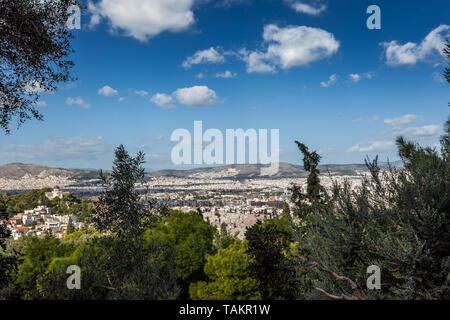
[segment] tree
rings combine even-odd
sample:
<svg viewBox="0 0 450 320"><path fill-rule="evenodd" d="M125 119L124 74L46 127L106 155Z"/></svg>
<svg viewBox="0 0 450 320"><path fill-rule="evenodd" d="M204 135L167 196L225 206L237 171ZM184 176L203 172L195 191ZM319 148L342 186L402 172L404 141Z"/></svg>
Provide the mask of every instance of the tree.
<svg viewBox="0 0 450 320"><path fill-rule="evenodd" d="M69 221L67 226L66 233L67 235L71 234L75 232L75 227L71 218L69 218Z"/></svg>
<svg viewBox="0 0 450 320"><path fill-rule="evenodd" d="M38 278L37 285L41 298L49 299L80 300L125 300L145 300L173 299L177 297L179 289L177 285L177 275L173 262L173 252L156 243L147 246L145 250L140 247L130 238L119 238L111 234L110 236L96 236L84 242L80 243L70 256L56 257L51 261L42 276ZM69 265L78 265L81 269L81 282L82 290L69 290L65 285L67 278L66 270ZM137 254L137 250L141 250L141 254Z"/></svg>
<svg viewBox="0 0 450 320"><path fill-rule="evenodd" d="M294 185L290 188L291 195L291 199L294 203L296 207L295 213L301 218L305 218L312 212L317 212L326 201L326 192L322 185L321 185L319 176L320 174L318 167L321 157L316 151L310 152L307 146L295 140L296 145L303 155L303 166L305 171L309 172L307 182L306 195L300 186Z"/></svg>
<svg viewBox="0 0 450 320"><path fill-rule="evenodd" d="M9 239L10 233L6 226L6 220L8 219L8 215L7 210L6 201L3 196L0 195L0 289L7 284L7 272L10 266L10 261L4 256L3 252L6 248L5 242L8 237Z"/></svg>
<svg viewBox="0 0 450 320"><path fill-rule="evenodd" d="M286 219L290 221L292 224L292 219L289 206L287 202L284 202L284 205L283 210L281 216L282 219Z"/></svg>
<svg viewBox="0 0 450 320"><path fill-rule="evenodd" d="M10 233L6 226L6 222L8 219L8 215L6 201L3 196L0 195L0 249L5 249L5 241L10 235Z"/></svg>
<svg viewBox="0 0 450 320"><path fill-rule="evenodd" d="M108 231L116 234L119 236L132 236L137 244L138 238L145 229L145 220L151 217L151 211L145 207L139 193L135 188L137 183L144 181L145 175L145 170L143 167L145 154L139 151L136 157L131 157L121 144L115 151L115 156L114 165L112 171L108 177L101 174L103 180L106 185L106 191L102 193L96 205L95 213L92 218L95 226L101 231Z"/></svg>
<svg viewBox="0 0 450 320"><path fill-rule="evenodd" d="M23 262L19 265L16 277L15 278L15 283L22 289L23 293L22 297L26 299L34 299L39 298L39 294L37 284L39 280L45 273L49 265L55 257L62 257L70 255L74 249L72 245L65 243L63 243L58 239L48 236L42 239L34 237L30 238L26 245L23 249L21 253L23 256Z"/></svg>
<svg viewBox="0 0 450 320"><path fill-rule="evenodd" d="M70 44L70 40L73 36L72 31L65 26L69 15L67 11L70 6L79 4L77 0L61 0L57 1L45 0L1 0L0 6L0 126L6 133L10 133L10 122L15 118L18 126L27 120L33 118L41 120L42 116L37 107L37 103L42 92L49 92L57 90L57 84L74 80L70 73L70 69L75 65L68 57L73 51Z"/></svg>
<svg viewBox="0 0 450 320"><path fill-rule="evenodd" d="M246 232L245 237L248 242L248 252L252 258L250 265L250 269L253 275L258 281L258 289L263 300L290 299L297 299L309 290L309 281L306 277L306 273L303 267L304 260L297 258L304 253L299 251L300 254L292 255L290 251L293 241L293 231L290 221L286 219L268 220L263 223L259 221Z"/></svg>
<svg viewBox="0 0 450 320"><path fill-rule="evenodd" d="M191 298L195 300L250 300L259 298L259 294L257 290L257 280L252 277L250 272L249 265L252 257L247 253L245 243L241 241L235 241L228 247L220 250L213 256L207 255L207 262L204 268L205 273L210 281L208 282L203 281L191 284L190 289Z"/></svg>
<svg viewBox="0 0 450 320"><path fill-rule="evenodd" d="M450 40L446 40L446 42L445 46L443 50L443 52L447 57L447 58L449 61L449 66L450 64ZM445 76L448 83L450 83L450 69L448 66L445 70L444 75Z"/></svg>
<svg viewBox="0 0 450 320"><path fill-rule="evenodd" d="M441 138L441 155L432 147L422 147L401 137L397 138L398 153L403 162L403 168L397 169L390 167L386 170L380 170L377 157L373 161L365 160L370 175L365 177L361 186L353 189L347 181L342 184L334 183L331 199L316 214L308 216L306 222L304 243L311 254L311 260L318 270L315 276L315 286L320 293L335 299L355 299L359 297L397 299L449 299L450 295L450 197L450 166L448 154L448 144L450 133L450 127L447 120L445 135ZM382 271L382 290L364 290L361 295L356 288L366 288L366 268L371 265L377 265ZM344 278L353 280L342 282L335 281ZM336 292L344 293L342 295L332 294Z"/></svg>
<svg viewBox="0 0 450 320"><path fill-rule="evenodd" d="M226 223L222 223L220 227L220 231L216 233L214 241L215 250L224 249L228 247L232 244L233 244L236 239L232 236L229 235L227 231L227 227Z"/></svg>
<svg viewBox="0 0 450 320"><path fill-rule="evenodd" d="M213 241L216 231L213 227L194 211L186 213L178 211L172 211L169 217L160 220L153 229L148 229L145 234L144 239L146 243L156 242L161 244L165 247L173 248L175 255L174 259L181 289L180 297L186 299L189 291L189 283L196 281L202 280L204 277L203 269L206 262L206 255L213 253Z"/></svg>

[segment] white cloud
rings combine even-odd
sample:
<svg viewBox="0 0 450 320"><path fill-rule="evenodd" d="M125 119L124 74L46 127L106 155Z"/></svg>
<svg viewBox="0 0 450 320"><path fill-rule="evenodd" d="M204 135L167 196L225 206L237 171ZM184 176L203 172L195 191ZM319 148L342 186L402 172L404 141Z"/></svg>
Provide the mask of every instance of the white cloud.
<svg viewBox="0 0 450 320"><path fill-rule="evenodd" d="M74 137L68 138L54 137L50 137L40 144L36 145L26 145L22 144L8 145L4 145L0 146L0 158L11 159L48 160L48 159L55 160L89 159L105 154L108 150L108 145L102 136L97 136L93 137Z"/></svg>
<svg viewBox="0 0 450 320"><path fill-rule="evenodd" d="M413 114L407 114L400 117L394 118L388 118L384 120L384 123L387 125L392 126L396 126L405 125L415 121L419 118L417 115Z"/></svg>
<svg viewBox="0 0 450 320"><path fill-rule="evenodd" d="M241 57L247 64L247 72L275 72L277 67L284 69L288 69L295 67L305 66L312 62L326 58L331 56L339 50L339 42L334 39L334 35L322 29L303 26L290 26L282 28L272 24L265 26L263 35L264 41L267 45L267 52L240 50Z"/></svg>
<svg viewBox="0 0 450 320"><path fill-rule="evenodd" d="M98 90L98 94L106 97L110 97L118 94L118 91L107 85L105 85L105 86Z"/></svg>
<svg viewBox="0 0 450 320"><path fill-rule="evenodd" d="M316 16L325 11L327 7L324 3L318 6L314 6L303 2L297 1L289 1L290 3L291 8L293 8L296 12L301 13L307 14L309 15Z"/></svg>
<svg viewBox="0 0 450 320"><path fill-rule="evenodd" d="M118 100L119 103L124 101L125 100L127 99L124 97L120 97Z"/></svg>
<svg viewBox="0 0 450 320"><path fill-rule="evenodd" d="M195 0L101 0L95 4L90 2L88 8L90 12L94 15L91 19L91 25L95 25L99 23L100 17L107 19L113 30L118 31L122 31L125 35L133 37L140 41L144 41L165 31L178 32L185 30L195 22L194 14L192 10Z"/></svg>
<svg viewBox="0 0 450 320"><path fill-rule="evenodd" d="M357 83L363 79L364 78L368 79L372 79L373 77L373 73L371 72L366 72L368 73L356 74L358 73L353 74L349 74L349 78L354 82Z"/></svg>
<svg viewBox="0 0 450 320"><path fill-rule="evenodd" d="M149 93L147 91L143 90L134 90L134 93L141 96L147 96Z"/></svg>
<svg viewBox="0 0 450 320"><path fill-rule="evenodd" d="M69 106L73 105L77 105L85 109L90 109L91 107L91 105L85 101L80 97L74 98L68 97L65 102L65 104Z"/></svg>
<svg viewBox="0 0 450 320"><path fill-rule="evenodd" d="M435 53L445 56L442 51L444 47L445 38L446 39L450 37L450 26L443 24L431 31L420 44L412 42L408 42L405 44L399 44L398 41L384 42L381 44L385 49L386 64L391 66L408 65L414 65L420 61L425 61Z"/></svg>
<svg viewBox="0 0 450 320"><path fill-rule="evenodd" d="M176 90L173 94L180 104L181 104L193 107L207 107L213 105L217 102L218 98L214 90L209 89L207 86L195 86L188 88L184 88Z"/></svg>
<svg viewBox="0 0 450 320"><path fill-rule="evenodd" d="M388 151L394 149L395 145L396 144L392 141L376 141L374 142L362 144L357 144L353 146L348 149L349 152L373 152Z"/></svg>
<svg viewBox="0 0 450 320"><path fill-rule="evenodd" d="M358 74L349 74L350 79L354 82L356 83L360 81L362 77Z"/></svg>
<svg viewBox="0 0 450 320"><path fill-rule="evenodd" d="M171 96L161 93L157 93L151 97L150 101L154 103L158 106L169 109L172 108L176 107L175 106L173 102L173 98Z"/></svg>
<svg viewBox="0 0 450 320"><path fill-rule="evenodd" d="M241 55L242 59L246 62L247 66L247 73L272 73L276 72L276 67L268 63L272 62L265 62L266 54L256 51L252 52L248 52L248 51L244 49L239 52Z"/></svg>
<svg viewBox="0 0 450 320"><path fill-rule="evenodd" d="M334 74L330 76L328 81L326 82L322 81L321 84L322 87L327 88L331 86L333 84L337 82L337 76L338 75Z"/></svg>
<svg viewBox="0 0 450 320"><path fill-rule="evenodd" d="M197 51L193 56L187 58L182 64L182 65L185 69L189 69L192 65L195 65L205 63L209 63L220 64L225 62L225 60L224 56L217 51L214 47L211 47L211 48L204 50Z"/></svg>
<svg viewBox="0 0 450 320"><path fill-rule="evenodd" d="M393 134L413 138L426 138L439 136L443 132L442 130L442 126L438 125L427 125L425 126L417 127L413 127L402 129L394 130Z"/></svg>
<svg viewBox="0 0 450 320"><path fill-rule="evenodd" d="M232 73L231 71L227 70L223 73L217 73L216 76L218 78L233 78L237 76L237 73Z"/></svg>
<svg viewBox="0 0 450 320"><path fill-rule="evenodd" d="M202 79L206 76L202 73L200 73L196 75L196 78L198 79Z"/></svg>

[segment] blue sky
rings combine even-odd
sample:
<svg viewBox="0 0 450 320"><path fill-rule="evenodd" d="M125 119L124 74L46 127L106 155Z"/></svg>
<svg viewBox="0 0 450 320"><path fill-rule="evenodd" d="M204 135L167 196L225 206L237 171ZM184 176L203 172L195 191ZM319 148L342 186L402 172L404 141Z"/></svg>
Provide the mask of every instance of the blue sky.
<svg viewBox="0 0 450 320"><path fill-rule="evenodd" d="M0 164L20 162L75 168L110 168L114 147L123 144L132 152L143 150L147 155L147 167L157 169L174 167L170 160L171 134L176 128L185 128L192 132L194 120L202 120L204 129L280 129L280 160L300 164L301 159L293 140L300 140L322 154L324 163L362 163L366 155L397 160L394 139L400 134L426 145L438 145L443 123L448 117L448 84L443 81L442 73L448 63L439 52L443 40L450 37L449 2L440 0L418 1L308 0L176 0L100 0L87 3L88 9L82 16L82 29L75 32L73 61L76 65L72 73L79 78L75 83L61 85L57 92L41 95L41 106L45 121L29 121L8 136L0 135ZM368 5L377 4L381 10L381 30L369 30L366 25Z"/></svg>

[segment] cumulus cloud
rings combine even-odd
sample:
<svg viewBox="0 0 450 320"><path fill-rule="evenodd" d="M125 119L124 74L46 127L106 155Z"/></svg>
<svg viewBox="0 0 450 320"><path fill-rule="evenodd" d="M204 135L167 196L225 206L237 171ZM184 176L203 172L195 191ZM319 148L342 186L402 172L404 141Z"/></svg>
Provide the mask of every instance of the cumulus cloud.
<svg viewBox="0 0 450 320"><path fill-rule="evenodd" d="M406 137L415 138L427 138L436 137L442 134L443 130L441 125L432 124L434 125L428 125L417 127L413 127L402 129L398 129L393 132L396 135L401 135Z"/></svg>
<svg viewBox="0 0 450 320"><path fill-rule="evenodd" d="M150 101L156 104L157 106L169 109L170 108L174 108L175 106L173 102L173 98L171 96L161 93L157 93L151 97Z"/></svg>
<svg viewBox="0 0 450 320"><path fill-rule="evenodd" d="M368 72L366 73L358 74L356 73L352 74L354 73L349 74L349 78L354 82L357 83L365 78L366 79L371 79L373 78L373 74L372 72Z"/></svg>
<svg viewBox="0 0 450 320"><path fill-rule="evenodd" d="M430 57L437 54L443 56L444 56L443 51L445 39L450 38L450 26L443 24L431 31L421 43L408 42L405 44L401 44L397 41L385 42L381 43L385 50L385 54L386 64L391 66L410 65L414 65L420 61L425 61Z"/></svg>
<svg viewBox="0 0 450 320"><path fill-rule="evenodd" d="M291 8L295 10L296 12L301 13L307 14L309 15L316 16L323 12L328 8L325 4L318 4L314 5L312 4L308 4L304 2L298 1L287 1Z"/></svg>
<svg viewBox="0 0 450 320"><path fill-rule="evenodd" d="M0 145L0 158L7 159L11 159L46 160L50 159L55 160L90 159L100 156L108 152L108 146L105 140L102 136L96 136L92 137L74 137L68 138L54 137L50 137L40 144L35 145L23 144Z"/></svg>
<svg viewBox="0 0 450 320"><path fill-rule="evenodd" d="M214 90L210 89L206 86L194 86L187 88L183 88L176 90L173 94L180 104L181 104L193 107L206 107L214 105L219 100Z"/></svg>
<svg viewBox="0 0 450 320"><path fill-rule="evenodd" d="M330 76L328 81L327 82L323 81L321 82L321 86L325 88L327 88L331 86L332 85L337 82L337 76L338 75L334 74Z"/></svg>
<svg viewBox="0 0 450 320"><path fill-rule="evenodd" d="M65 104L69 106L76 105L77 105L85 109L90 109L91 107L91 105L85 101L80 97L74 98L68 97L65 102Z"/></svg>
<svg viewBox="0 0 450 320"><path fill-rule="evenodd" d="M358 74L349 74L350 79L354 82L356 83L360 81L362 77Z"/></svg>
<svg viewBox="0 0 450 320"><path fill-rule="evenodd" d="M97 25L101 18L106 19L114 31L120 31L126 35L133 37L140 41L148 41L148 39L166 31L173 32L179 32L185 30L195 22L194 14L192 10L195 0L101 0L97 3L89 2L88 9L92 13L91 25Z"/></svg>
<svg viewBox="0 0 450 320"><path fill-rule="evenodd" d="M245 49L243 49L238 52L241 54L242 59L246 62L247 66L247 73L272 73L276 72L276 67L270 61L266 61L266 54L256 51L250 52Z"/></svg>
<svg viewBox="0 0 450 320"><path fill-rule="evenodd" d="M216 76L218 78L233 78L237 76L237 73L234 73L228 70L227 70L223 73L217 73Z"/></svg>
<svg viewBox="0 0 450 320"><path fill-rule="evenodd" d="M384 120L384 123L387 125L392 126L396 126L405 125L415 121L419 118L417 115L413 114L407 114L400 117L394 118L388 118Z"/></svg>
<svg viewBox="0 0 450 320"><path fill-rule="evenodd" d="M245 49L239 51L242 59L247 63L247 72L275 72L277 67L284 69L288 69L295 67L305 66L312 62L326 58L331 56L339 50L339 42L335 40L334 35L322 29L303 26L297 26L279 27L273 24L265 25L263 36L264 42L267 46L267 51L249 51Z"/></svg>
<svg viewBox="0 0 450 320"><path fill-rule="evenodd" d="M220 53L213 47L210 48L205 50L201 50L197 51L194 55L187 58L182 64L182 65L185 69L189 69L192 65L195 65L205 63L209 63L220 64L225 62L225 60L224 56Z"/></svg>
<svg viewBox="0 0 450 320"><path fill-rule="evenodd" d="M392 141L374 141L376 142L372 142L363 144L357 144L353 146L348 149L349 152L376 152L393 150L396 144Z"/></svg>
<svg viewBox="0 0 450 320"><path fill-rule="evenodd" d="M105 85L105 86L98 90L98 94L103 96L108 97L114 96L118 94L118 91L107 85Z"/></svg>

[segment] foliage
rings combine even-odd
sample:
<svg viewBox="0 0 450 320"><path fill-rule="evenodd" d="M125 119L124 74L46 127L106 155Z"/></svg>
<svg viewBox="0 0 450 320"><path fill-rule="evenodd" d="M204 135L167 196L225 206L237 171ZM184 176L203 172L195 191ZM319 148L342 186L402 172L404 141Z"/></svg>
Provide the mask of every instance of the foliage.
<svg viewBox="0 0 450 320"><path fill-rule="evenodd" d="M228 234L227 229L226 231L227 225L223 222L220 227L220 231L215 234L214 244L215 250L225 249L235 242L236 239L232 236Z"/></svg>
<svg viewBox="0 0 450 320"><path fill-rule="evenodd" d="M3 252L6 248L6 239L10 236L10 232L6 227L6 221L8 217L8 214L6 210L6 204L4 199L0 196L0 289L7 285L8 281L7 276L7 272L11 265L11 261L5 256Z"/></svg>
<svg viewBox="0 0 450 320"><path fill-rule="evenodd" d="M128 299L137 300L148 299L152 300L163 299L174 299L178 294L178 287L176 281L176 273L174 266L170 263L173 259L171 251L160 245L153 244L145 250L129 238L119 238L115 236L93 238L79 245L69 257L56 258L52 260L43 276L39 279L37 286L41 296L47 299L93 300L98 299ZM66 281L67 277L66 270L69 265L78 265L81 269L81 290L71 290L66 287Z"/></svg>
<svg viewBox="0 0 450 320"><path fill-rule="evenodd" d="M348 182L341 184L335 183L329 202L317 214L309 216L303 233L307 235L305 241L308 245L314 260L332 270L353 279L366 297L373 298L402 299L448 299L450 295L449 277L450 273L450 171L448 151L449 128L447 124L447 134L441 139L442 149L441 155L431 147L424 148L401 137L397 139L399 154L403 161L403 168L383 170L379 168L377 158L372 161L366 161L370 174L359 188L352 189ZM378 291L365 290L367 277L366 270L371 264L381 267L382 277L382 289ZM318 273L315 285L329 292L349 292L349 288L337 283L327 275Z"/></svg>
<svg viewBox="0 0 450 320"><path fill-rule="evenodd" d="M70 69L75 65L68 57L73 51L69 42L73 36L71 30L66 27L66 22L68 18L67 10L69 6L78 4L77 0L60 0L56 2L48 0L1 0L0 5L0 110L0 126L6 133L10 133L10 122L16 118L18 125L31 118L42 119L42 116L36 107L40 94L44 91L56 91L58 83L67 82L74 80L70 74Z"/></svg>
<svg viewBox="0 0 450 320"><path fill-rule="evenodd" d="M68 256L74 249L72 245L63 243L58 239L51 237L46 237L42 239L34 237L27 242L21 253L23 256L23 261L19 266L17 273L15 276L15 282L22 290L24 298L29 299L39 298L36 285L40 278L45 272L47 268L55 257L61 257Z"/></svg>
<svg viewBox="0 0 450 320"><path fill-rule="evenodd" d="M132 236L137 243L137 238L144 230L145 225L144 220L149 218L151 214L150 210L146 209L140 198L140 194L135 189L136 183L143 182L145 169L143 167L145 155L140 151L135 157L130 156L121 144L115 151L115 156L114 165L111 173L108 179L101 174L103 179L106 184L107 190L100 196L95 208L95 212L92 218L95 226L101 231L113 232L119 236Z"/></svg>
<svg viewBox="0 0 450 320"><path fill-rule="evenodd" d="M213 256L207 255L207 262L203 270L209 279L208 283L203 281L191 284L190 289L190 294L192 299L205 300L251 300L260 298L257 289L257 280L251 277L249 266L251 258L247 252L245 243L241 241L235 241L226 248L221 249Z"/></svg>
<svg viewBox="0 0 450 320"><path fill-rule="evenodd" d="M252 258L250 265L252 273L258 281L258 289L261 294L261 298L265 300L286 299L294 299L301 298L306 292L310 290L310 282L303 267L304 259L300 258L304 253L299 251L300 254L291 254L291 249L293 242L293 231L291 223L288 219L281 219L279 220L268 220L262 224L259 220L252 228L248 229L245 235L248 242L248 251Z"/></svg>
<svg viewBox="0 0 450 320"><path fill-rule="evenodd" d="M51 200L49 200L44 194L52 190L48 188L43 188L45 189L32 190L26 193L12 196L0 196L6 203L7 212L9 217L13 216L15 214L23 212L26 210L31 210L42 205L50 208L52 213L56 215L76 215L78 220L84 222L88 222L94 210L94 207L92 202L88 200L83 200L78 198L72 193L64 194L62 198L57 197Z"/></svg>
<svg viewBox="0 0 450 320"><path fill-rule="evenodd" d="M69 221L67 226L66 233L68 235L73 234L71 233L75 232L75 227L71 218L69 218Z"/></svg>
<svg viewBox="0 0 450 320"><path fill-rule="evenodd" d="M169 217L160 220L154 229L150 229L146 231L144 238L147 243L157 242L174 249L175 254L174 261L178 275L181 292L182 297L187 297L190 282L204 279L203 268L206 262L206 255L212 253L213 249L213 241L216 230L200 216L195 212L184 213L179 211L172 211Z"/></svg>
<svg viewBox="0 0 450 320"><path fill-rule="evenodd" d="M321 157L316 151L311 152L305 144L295 141L296 145L303 155L303 166L305 171L309 172L307 183L306 193L305 194L300 186L294 185L289 189L291 193L291 199L296 206L295 214L302 219L306 218L310 214L321 210L325 201L324 196L326 196L325 190L321 184L319 176L320 174L318 167Z"/></svg>

